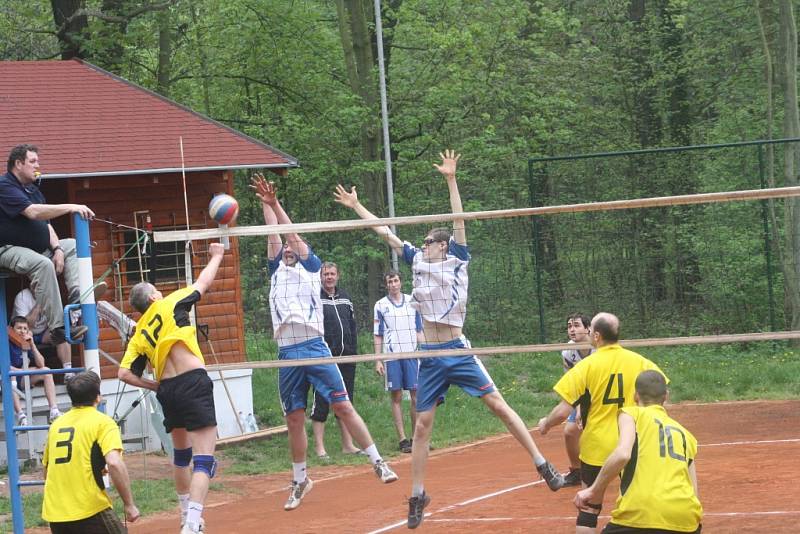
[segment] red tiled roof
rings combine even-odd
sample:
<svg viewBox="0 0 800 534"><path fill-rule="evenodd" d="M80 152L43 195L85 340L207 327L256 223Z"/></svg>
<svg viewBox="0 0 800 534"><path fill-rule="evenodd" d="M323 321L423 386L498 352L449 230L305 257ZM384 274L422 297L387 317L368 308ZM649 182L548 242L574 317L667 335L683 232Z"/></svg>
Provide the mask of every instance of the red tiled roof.
<svg viewBox="0 0 800 534"><path fill-rule="evenodd" d="M32 143L39 147L42 173L47 177L95 176L177 171L181 169L180 142L182 136L186 170L297 167L296 159L250 137L90 64L76 60L64 61L0 61L0 151L4 161L11 148L19 143Z"/></svg>

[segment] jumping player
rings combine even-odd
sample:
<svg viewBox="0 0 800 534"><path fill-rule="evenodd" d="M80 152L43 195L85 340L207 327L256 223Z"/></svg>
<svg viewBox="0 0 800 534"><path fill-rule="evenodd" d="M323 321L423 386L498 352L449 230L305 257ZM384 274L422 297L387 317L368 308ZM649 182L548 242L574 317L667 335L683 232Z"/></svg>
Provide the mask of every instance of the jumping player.
<svg viewBox="0 0 800 534"><path fill-rule="evenodd" d="M567 418L564 430L565 447L567 452L570 464L569 472L564 478L564 487L581 485L580 468L580 445L581 427L578 422L578 409L574 408ZM577 313L567 317L567 331L570 343L590 343L589 335L590 318L583 314ZM566 349L561 352L563 366L566 372L594 351L591 347L587 349Z"/></svg>
<svg viewBox="0 0 800 534"><path fill-rule="evenodd" d="M580 441L581 476L584 487L592 486L601 467L616 445L618 436L617 417L619 409L634 405L635 380L642 371L649 370L661 371L655 363L632 351L625 349L619 345L619 319L610 313L599 313L592 320L590 330L591 345L597 349L591 357L581 360L559 380L553 389L563 399L552 410L548 416L542 418L538 425L543 436L549 429L565 420L575 406L580 405L580 413L584 425ZM576 523L576 534L591 534L595 532L602 503L593 503L580 509Z"/></svg>
<svg viewBox="0 0 800 534"><path fill-rule="evenodd" d="M691 433L668 415L663 406L668 396L666 381L661 373L651 370L640 373L635 382L637 406L621 408L618 416L619 440L616 448L604 463L593 484L575 495L575 504L580 509L592 503L602 502L607 485L622 472L620 493L609 522L603 530L603 534L689 533L700 534L703 509L698 499L696 469L694 460L697 452L697 441Z"/></svg>
<svg viewBox="0 0 800 534"><path fill-rule="evenodd" d="M144 282L134 285L130 295L131 306L142 314L136 326L136 332L129 342L118 372L118 378L126 383L155 391L164 411L164 425L167 433L171 433L174 449L174 480L181 507L181 534L192 534L203 530L202 512L210 481L215 475L217 464L214 456L216 441L216 420L212 382L205 369L203 356L198 345L195 328L190 321L190 310L210 288L223 258L225 248L219 243L211 243L209 247L209 262L192 285L174 292L166 297L151 284ZM141 377L148 361L153 369L155 380Z"/></svg>
<svg viewBox="0 0 800 534"><path fill-rule="evenodd" d="M377 302L374 307L374 353L415 352L420 336L422 338L422 322L421 315L411 307L411 295L403 294L401 276L399 272L392 270L383 275L388 294ZM403 391L409 391L410 399L410 414L412 433L416 422L416 393L418 385L419 359L381 360L375 362L376 372L385 379L385 388L391 395L393 421L399 438L399 450L404 453L412 453L412 441L406 437L402 410Z"/></svg>
<svg viewBox="0 0 800 534"><path fill-rule="evenodd" d="M468 281L467 269L470 259L463 219L455 219L452 234L445 228L432 229L426 236L421 249L401 240L386 226L373 227L374 231L411 266L414 274L412 305L422 314L425 343L421 345L421 350L440 350L470 348L469 341L461 334L466 312ZM472 396L481 398L489 409L502 420L510 432L532 457L537 470L554 492L563 486L563 478L542 455L523 421L496 389L487 371L474 355L422 359L420 367L417 400L417 420L414 432L412 451L412 495L409 501L408 528L417 528L424 519L424 509L431 499L424 489L424 480L430 440L437 403L445 394L450 385L456 385ZM460 156L449 150L441 155L442 163L434 166L444 177L448 186L452 213L457 214L464 212L456 180L456 166ZM334 199L341 204L352 209L363 219L377 219L359 202L354 186L349 192L338 184Z"/></svg>
<svg viewBox="0 0 800 534"><path fill-rule="evenodd" d="M279 347L279 360L293 360L305 358L318 358L332 363L309 366L285 367L279 369L279 385L282 408L287 422L293 469L292 489L284 507L287 511L296 509L314 484L306 472L307 437L305 429L305 412L309 387L313 385L314 389L328 400L335 414L368 456L376 474L383 483L395 482L398 477L381 457L365 424L350 402L341 374L324 340L324 331L320 272L322 263L298 233L287 233L285 245L279 235L273 234L268 237L268 256L271 281L270 304L274 337ZM257 174L253 178L251 186L261 202L266 225L292 224L277 198L274 184Z"/></svg>

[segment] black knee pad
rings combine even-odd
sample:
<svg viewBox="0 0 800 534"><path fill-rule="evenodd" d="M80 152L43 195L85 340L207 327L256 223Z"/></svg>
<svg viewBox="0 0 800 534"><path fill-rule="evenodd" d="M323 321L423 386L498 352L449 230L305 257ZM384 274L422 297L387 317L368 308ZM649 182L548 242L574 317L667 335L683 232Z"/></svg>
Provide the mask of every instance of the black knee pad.
<svg viewBox="0 0 800 534"><path fill-rule="evenodd" d="M592 528L596 528L598 523L598 519L600 511L601 506L597 506L597 513L592 513L581 511L580 510L576 522L576 526ZM589 505L594 508L594 505Z"/></svg>

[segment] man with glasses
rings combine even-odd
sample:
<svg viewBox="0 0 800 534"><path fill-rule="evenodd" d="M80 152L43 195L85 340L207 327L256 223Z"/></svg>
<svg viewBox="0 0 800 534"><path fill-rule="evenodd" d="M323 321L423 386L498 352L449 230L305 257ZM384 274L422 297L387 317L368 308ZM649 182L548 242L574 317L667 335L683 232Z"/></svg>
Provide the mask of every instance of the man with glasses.
<svg viewBox="0 0 800 534"><path fill-rule="evenodd" d="M401 240L386 226L373 227L374 231L413 268L412 306L422 314L425 343L420 346L421 350L441 350L470 348L469 342L462 334L467 305L469 252L467 245L464 219L455 219L453 226L453 236L447 228L435 228L426 235L421 249ZM424 509L431 499L424 489L424 480L430 440L437 405L441 403L450 385L457 385L470 395L481 398L490 410L501 419L511 433L531 456L538 471L554 492L563 485L563 478L541 454L522 419L506 402L494 385L490 376L476 356L449 356L423 359L420 366L417 395L417 420L414 432L412 450L412 495L409 501L408 528L417 528L424 519ZM448 149L441 157L442 163L433 165L444 177L448 187L452 212L458 214L464 212L456 179L456 166L460 156ZM352 209L363 219L377 219L358 200L355 186L348 191L338 184L334 199L341 204Z"/></svg>

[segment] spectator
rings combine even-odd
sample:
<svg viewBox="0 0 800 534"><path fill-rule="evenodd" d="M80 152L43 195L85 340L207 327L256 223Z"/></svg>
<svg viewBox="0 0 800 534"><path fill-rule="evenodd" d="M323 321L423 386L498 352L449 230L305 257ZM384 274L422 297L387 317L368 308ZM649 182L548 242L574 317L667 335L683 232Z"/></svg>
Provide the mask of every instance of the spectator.
<svg viewBox="0 0 800 534"><path fill-rule="evenodd" d="M45 364L44 358L38 350L35 343L26 318L22 316L12 318L12 329L30 348L28 349L30 360L36 368L45 370L49 369ZM57 405L53 376L49 374L42 375L30 375L30 382L32 386L39 384L43 385L50 411L48 421L51 423L61 415ZM9 339L9 350L11 369L18 370L24 367L22 352L23 348L19 346L13 341ZM24 378L20 376L17 380L18 387L24 391ZM22 411L18 411L18 421L20 421Z"/></svg>
<svg viewBox="0 0 800 534"><path fill-rule="evenodd" d="M79 299L78 264L74 239L59 239L49 220L55 217L75 213L88 220L95 215L86 205L72 204L61 204L49 205L36 184L39 166L38 149L34 145L24 144L14 147L10 152L7 163L7 173L0 177L0 268L5 268L29 278L35 299L41 306L41 312L46 317L53 344L58 346L66 343L63 316L63 307L57 279L57 275L63 274L68 293L68 301L75 304ZM60 355L66 349L60 348Z"/></svg>
<svg viewBox="0 0 800 534"><path fill-rule="evenodd" d="M330 262L324 262L321 269L322 288L320 293L324 316L324 339L334 357L357 354L357 331L353 305L349 295L345 290L338 287L339 273L337 264ZM311 416L315 445L317 456L323 459L329 458L324 444L325 424L331 407L326 399L315 390ZM356 363L337 364L341 374L351 403L354 403L354 388L356 369ZM342 452L348 454L357 454L362 452L353 442L353 438L337 416L336 420L341 434Z"/></svg>

